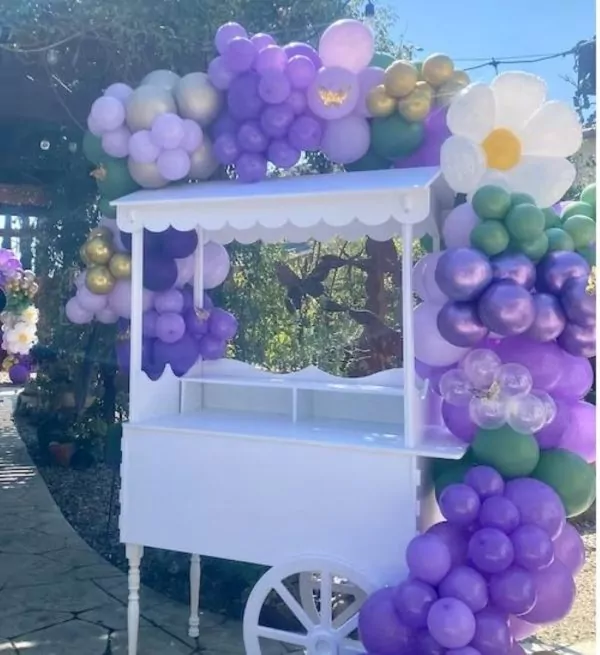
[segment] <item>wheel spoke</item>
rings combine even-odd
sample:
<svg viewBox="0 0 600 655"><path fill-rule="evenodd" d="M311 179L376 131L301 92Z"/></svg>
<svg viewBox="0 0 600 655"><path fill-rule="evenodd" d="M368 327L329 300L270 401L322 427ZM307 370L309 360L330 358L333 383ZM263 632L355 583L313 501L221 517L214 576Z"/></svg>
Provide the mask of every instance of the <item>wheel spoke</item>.
<svg viewBox="0 0 600 655"><path fill-rule="evenodd" d="M337 632L341 637L346 637L358 628L358 612L354 612L338 629L337 627ZM346 611L352 608L352 604ZM343 616L343 612L339 617Z"/></svg>
<svg viewBox="0 0 600 655"><path fill-rule="evenodd" d="M306 646L308 641L308 636L294 633L290 633L282 630L279 630L264 626L259 625L257 628L257 636L259 637L293 645L302 646Z"/></svg>
<svg viewBox="0 0 600 655"><path fill-rule="evenodd" d="M332 577L329 571L325 570L321 574L320 599L320 611L321 625L324 627L331 627L332 623Z"/></svg>
<svg viewBox="0 0 600 655"><path fill-rule="evenodd" d="M293 613L298 620L308 632L314 627L314 625L307 613L283 584L280 580L272 587L276 591L287 606Z"/></svg>
<svg viewBox="0 0 600 655"><path fill-rule="evenodd" d="M365 655L365 649L361 643L351 639L345 639L342 643L340 647L340 651L341 655Z"/></svg>

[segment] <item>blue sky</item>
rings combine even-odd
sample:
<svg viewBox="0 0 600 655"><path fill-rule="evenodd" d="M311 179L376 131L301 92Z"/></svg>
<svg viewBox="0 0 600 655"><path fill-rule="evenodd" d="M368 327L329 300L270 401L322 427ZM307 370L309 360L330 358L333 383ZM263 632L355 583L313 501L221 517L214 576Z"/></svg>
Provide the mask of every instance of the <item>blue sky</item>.
<svg viewBox="0 0 600 655"><path fill-rule="evenodd" d="M481 62L459 60L464 59L492 58L500 59L510 56L548 54L568 50L579 41L591 38L595 33L595 0L387 0L399 16L398 29L407 41L423 47L424 53L441 52L450 55L461 69ZM541 75L549 85L549 98L569 101L572 97L572 86L560 79L561 74L573 76L573 56L538 63L503 66L499 70L524 70ZM473 81L489 81L494 75L492 67L470 72Z"/></svg>

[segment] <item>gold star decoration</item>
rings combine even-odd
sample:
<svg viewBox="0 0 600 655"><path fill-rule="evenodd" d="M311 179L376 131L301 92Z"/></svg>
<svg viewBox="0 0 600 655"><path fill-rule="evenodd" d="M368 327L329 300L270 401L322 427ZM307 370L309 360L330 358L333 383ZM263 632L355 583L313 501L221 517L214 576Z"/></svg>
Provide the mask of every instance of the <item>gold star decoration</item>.
<svg viewBox="0 0 600 655"><path fill-rule="evenodd" d="M586 285L585 292L589 295L596 295L596 266L592 266L587 282L587 287Z"/></svg>
<svg viewBox="0 0 600 655"><path fill-rule="evenodd" d="M338 107L342 105L347 99L349 94L348 89L336 91L320 87L318 93L319 96L325 107Z"/></svg>

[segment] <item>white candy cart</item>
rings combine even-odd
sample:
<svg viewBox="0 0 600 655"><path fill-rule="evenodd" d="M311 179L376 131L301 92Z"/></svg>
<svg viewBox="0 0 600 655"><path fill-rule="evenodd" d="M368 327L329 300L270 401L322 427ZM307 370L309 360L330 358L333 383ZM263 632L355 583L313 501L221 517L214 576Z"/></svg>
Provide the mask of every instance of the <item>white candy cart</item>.
<svg viewBox="0 0 600 655"><path fill-rule="evenodd" d="M380 587L400 581L405 574L404 550L419 528L433 520L434 504L426 502L422 472L426 458L461 458L464 447L444 436L429 437L423 429L423 401L427 383L417 379L414 371L412 241L426 233L437 235L437 222L453 200L437 169L424 168L271 179L254 185L220 182L138 192L116 202L119 228L132 234L132 285L130 422L124 425L120 533L129 560L128 655L137 654L139 618L139 569L144 546L190 553L191 596L189 635L199 635L200 554L270 566L249 595L242 626L246 654L265 654L269 642L280 642L312 655L347 655L365 652L357 638L357 612L365 596ZM324 241L336 235L351 240L367 236L377 239L402 238L403 358L405 367L358 379L337 378L314 368L287 374L274 374L235 360L200 362L181 380L168 368L159 380L152 381L141 371L143 229L159 232L169 227L197 231L201 242L303 241L312 238ZM282 626L264 619L263 607L275 594L294 620ZM202 306L202 248L198 248L194 301ZM286 582L296 576L295 588Z"/></svg>

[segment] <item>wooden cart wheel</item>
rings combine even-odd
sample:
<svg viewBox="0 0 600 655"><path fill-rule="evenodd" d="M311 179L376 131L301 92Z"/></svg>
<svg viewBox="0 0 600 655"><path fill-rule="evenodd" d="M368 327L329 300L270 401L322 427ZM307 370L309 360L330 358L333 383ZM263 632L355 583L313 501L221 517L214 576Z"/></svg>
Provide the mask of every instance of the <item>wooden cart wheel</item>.
<svg viewBox="0 0 600 655"><path fill-rule="evenodd" d="M332 590L336 597L339 606L343 607L343 611L334 617L334 626L339 627L348 617L353 615L362 604L366 598L363 591L348 581L337 578L333 578ZM299 591L301 604L304 609L312 620L316 622L318 620L320 596L319 595L321 583L318 573L308 573L304 572L299 574Z"/></svg>
<svg viewBox="0 0 600 655"><path fill-rule="evenodd" d="M304 653L308 655L362 655L365 651L357 636L358 612L365 598L377 587L360 573L338 562L317 558L303 558L272 568L262 576L253 589L246 604L243 623L244 644L247 655L265 655L276 644L285 645L288 653ZM266 625L261 614L267 600L274 596L283 604L293 620L294 626L281 629ZM296 598L291 589L302 587L302 576L311 576L304 580L306 594L309 587L312 591L312 604L306 609L301 598ZM340 598L339 585L357 598L336 609L336 601Z"/></svg>

